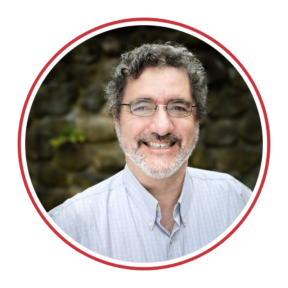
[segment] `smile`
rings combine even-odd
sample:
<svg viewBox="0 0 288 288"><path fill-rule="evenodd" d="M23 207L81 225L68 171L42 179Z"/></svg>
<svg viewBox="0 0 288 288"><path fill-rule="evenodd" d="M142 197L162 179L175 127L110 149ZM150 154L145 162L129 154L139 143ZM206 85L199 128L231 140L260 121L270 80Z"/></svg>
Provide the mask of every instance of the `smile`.
<svg viewBox="0 0 288 288"><path fill-rule="evenodd" d="M166 149L171 147L177 142L167 142L163 143L151 142L143 142L144 144L150 148L157 149Z"/></svg>

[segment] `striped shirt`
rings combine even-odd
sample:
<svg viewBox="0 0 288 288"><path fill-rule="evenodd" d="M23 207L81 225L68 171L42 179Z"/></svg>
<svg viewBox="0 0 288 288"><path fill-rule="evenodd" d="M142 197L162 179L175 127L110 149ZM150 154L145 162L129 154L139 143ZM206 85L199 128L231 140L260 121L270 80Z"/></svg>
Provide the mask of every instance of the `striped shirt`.
<svg viewBox="0 0 288 288"><path fill-rule="evenodd" d="M174 209L174 215L175 224L171 234L160 224L161 216L161 210L157 200L144 188L134 176L126 165L125 169L112 177L80 193L49 212L50 216L63 231L81 245L99 254L118 260L133 262L156 262L169 260L184 256L197 250L208 244L220 235L232 224L243 209L252 193L248 188L228 174L214 172L191 168L187 168L180 198Z"/></svg>

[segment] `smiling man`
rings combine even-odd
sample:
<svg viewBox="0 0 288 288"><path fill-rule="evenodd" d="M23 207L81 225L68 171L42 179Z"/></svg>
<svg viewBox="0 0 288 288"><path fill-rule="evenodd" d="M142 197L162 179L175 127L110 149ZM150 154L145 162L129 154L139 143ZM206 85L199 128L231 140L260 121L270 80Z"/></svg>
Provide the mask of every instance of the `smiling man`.
<svg viewBox="0 0 288 288"><path fill-rule="evenodd" d="M159 262L184 256L205 246L222 234L235 220L242 211L252 192L245 186L227 174L187 168L188 159L197 143L199 132L199 121L206 111L207 86L203 67L199 60L183 46L173 46L168 43L164 45L146 44L122 55L120 63L116 69L113 77L106 90L110 114L113 116L118 140L126 156L126 166L124 170L103 182L79 194L52 210L49 214L62 230L78 243L95 252L114 259L132 262Z"/></svg>

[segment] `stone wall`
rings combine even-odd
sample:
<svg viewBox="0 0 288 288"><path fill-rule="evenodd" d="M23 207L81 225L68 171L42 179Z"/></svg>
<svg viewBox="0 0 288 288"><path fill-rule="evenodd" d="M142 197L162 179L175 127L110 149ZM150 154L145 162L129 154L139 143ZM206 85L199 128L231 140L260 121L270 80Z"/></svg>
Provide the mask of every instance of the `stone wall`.
<svg viewBox="0 0 288 288"><path fill-rule="evenodd" d="M237 71L224 57L213 48L198 39L184 33L170 29L150 26L136 26L134 27L122 28L96 36L78 46L61 59L48 75L41 86L36 96L31 109L27 126L26 141L26 153L29 172L34 188L44 208L48 211L74 195L122 170L125 164L124 154L118 144L114 130L113 120L109 117L104 97L103 89L108 82L121 54L131 46L138 46L145 43L164 43L168 41L174 41L185 44L203 63L208 75L209 93L208 105L211 112L200 122L200 137L199 142L189 161L189 166L228 173L234 176L253 190L260 168L262 153L262 138L261 125L257 109L252 96L247 86ZM58 136L68 123L85 134L87 140L83 143L67 144L55 149L49 141Z"/></svg>

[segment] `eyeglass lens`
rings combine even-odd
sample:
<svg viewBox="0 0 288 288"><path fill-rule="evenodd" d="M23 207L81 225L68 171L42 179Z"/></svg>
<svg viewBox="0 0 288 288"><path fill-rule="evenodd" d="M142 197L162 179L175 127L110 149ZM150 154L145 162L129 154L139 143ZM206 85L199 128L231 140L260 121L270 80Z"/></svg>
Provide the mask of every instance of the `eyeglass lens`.
<svg viewBox="0 0 288 288"><path fill-rule="evenodd" d="M139 99L134 101L130 104L132 114L137 115L135 116L147 117L151 116L155 113L157 105L151 100L143 99ZM179 118L188 116L191 112L192 106L191 108L191 104L185 101L181 100L174 100L169 102L166 109L167 109L168 114L172 117L174 117Z"/></svg>

